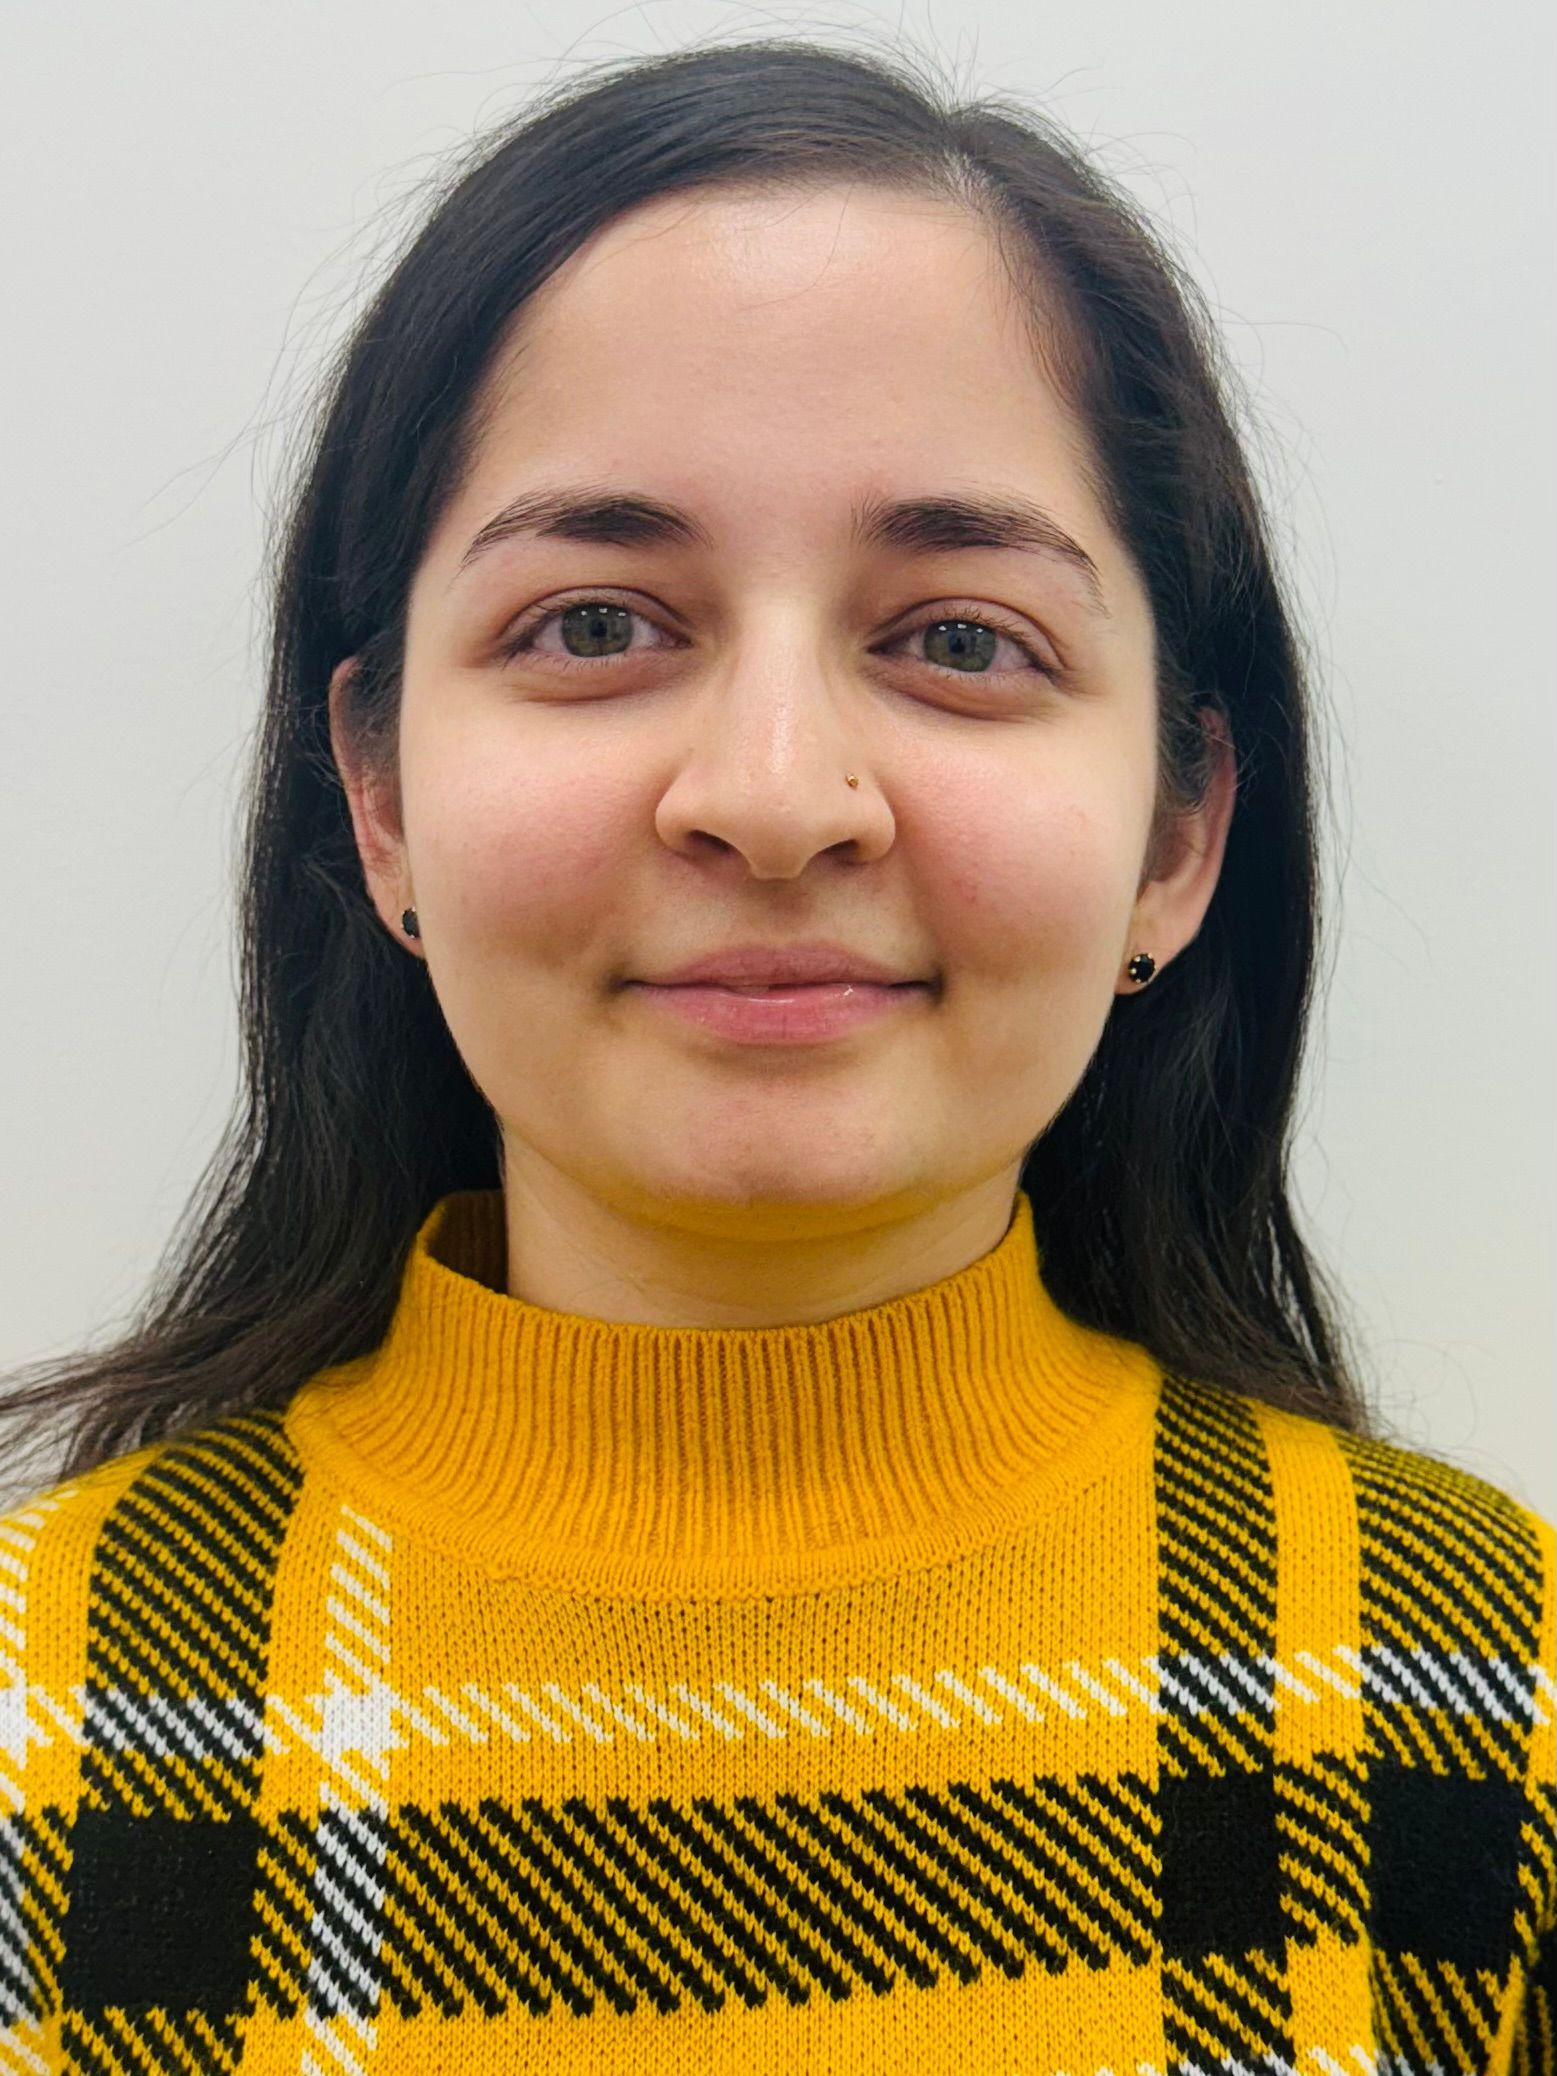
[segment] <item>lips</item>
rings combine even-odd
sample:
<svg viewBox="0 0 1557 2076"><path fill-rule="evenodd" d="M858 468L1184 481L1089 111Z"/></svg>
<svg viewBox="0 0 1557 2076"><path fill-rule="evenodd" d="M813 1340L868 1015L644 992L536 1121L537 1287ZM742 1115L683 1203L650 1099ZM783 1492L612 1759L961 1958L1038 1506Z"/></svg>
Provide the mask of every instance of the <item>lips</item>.
<svg viewBox="0 0 1557 2076"><path fill-rule="evenodd" d="M739 989L844 984L889 986L909 984L924 978L911 961L892 966L840 944L820 941L784 946L753 944L730 946L661 973L639 976L644 984L666 987L700 985Z"/></svg>
<svg viewBox="0 0 1557 2076"><path fill-rule="evenodd" d="M874 987L884 985L908 986L914 983L894 983L888 984L851 980L820 982L801 982L779 981L763 984L741 984L722 982L671 983L677 987L715 987L721 992L756 997L801 995L827 989Z"/></svg>
<svg viewBox="0 0 1557 2076"><path fill-rule="evenodd" d="M801 1046L821 1044L873 1026L884 1017L906 1013L910 1005L931 992L925 985L912 983L847 982L736 987L713 983L664 985L636 983L633 990L662 1014L674 1016L716 1038L749 1046Z"/></svg>

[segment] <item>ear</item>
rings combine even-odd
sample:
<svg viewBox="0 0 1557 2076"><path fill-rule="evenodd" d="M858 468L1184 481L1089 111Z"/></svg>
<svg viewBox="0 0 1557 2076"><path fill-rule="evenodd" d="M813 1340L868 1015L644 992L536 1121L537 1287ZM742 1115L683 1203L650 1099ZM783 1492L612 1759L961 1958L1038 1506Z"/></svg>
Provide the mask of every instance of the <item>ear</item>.
<svg viewBox="0 0 1557 2076"><path fill-rule="evenodd" d="M1202 807L1176 819L1167 868L1143 884L1133 911L1125 958L1140 949L1155 958L1159 971L1197 936L1219 879L1236 799L1236 758L1224 715L1206 706L1200 710L1200 723L1216 745L1212 777Z"/></svg>
<svg viewBox="0 0 1557 2076"><path fill-rule="evenodd" d="M415 904L404 840L398 787L392 776L364 760L348 712L349 691L358 660L354 655L340 662L331 674L328 699L329 728L332 751L349 806L356 846L374 908L397 940L412 948L402 925L403 911Z"/></svg>

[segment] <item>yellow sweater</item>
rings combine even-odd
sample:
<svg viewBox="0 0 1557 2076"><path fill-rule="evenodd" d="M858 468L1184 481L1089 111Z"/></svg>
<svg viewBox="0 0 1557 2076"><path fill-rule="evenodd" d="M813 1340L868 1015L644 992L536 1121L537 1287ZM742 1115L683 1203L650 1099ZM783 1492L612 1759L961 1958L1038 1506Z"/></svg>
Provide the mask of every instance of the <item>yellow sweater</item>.
<svg viewBox="0 0 1557 2076"><path fill-rule="evenodd" d="M757 1330L672 1329L575 1318L506 1295L501 1193L446 1197L421 1227L383 1348L310 1379L284 1413L233 1417L54 1487L0 1522L0 2070L346 2076L363 2071L989 2076L1555 2070L1554 1530L1472 1474L1163 1372L1140 1348L1076 1327L1044 1292L1027 1198L993 1251L941 1284L821 1324Z"/></svg>

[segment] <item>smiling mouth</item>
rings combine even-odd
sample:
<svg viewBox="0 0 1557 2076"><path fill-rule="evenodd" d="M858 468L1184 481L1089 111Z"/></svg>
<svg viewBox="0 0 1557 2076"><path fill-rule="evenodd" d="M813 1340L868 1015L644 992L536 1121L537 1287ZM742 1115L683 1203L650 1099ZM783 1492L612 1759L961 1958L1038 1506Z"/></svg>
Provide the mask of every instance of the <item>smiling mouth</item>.
<svg viewBox="0 0 1557 2076"><path fill-rule="evenodd" d="M735 985L704 981L672 984L630 983L630 989L656 1005L655 1013L671 1016L724 1042L761 1047L818 1044L864 1030L907 1009L906 997L928 997L932 990L922 982L891 983L848 981Z"/></svg>
<svg viewBox="0 0 1557 2076"><path fill-rule="evenodd" d="M920 983L874 983L840 980L816 982L777 982L765 984L752 984L713 982L674 983L666 985L716 988L722 992L756 996L801 994L824 989L836 990L888 986L914 986Z"/></svg>

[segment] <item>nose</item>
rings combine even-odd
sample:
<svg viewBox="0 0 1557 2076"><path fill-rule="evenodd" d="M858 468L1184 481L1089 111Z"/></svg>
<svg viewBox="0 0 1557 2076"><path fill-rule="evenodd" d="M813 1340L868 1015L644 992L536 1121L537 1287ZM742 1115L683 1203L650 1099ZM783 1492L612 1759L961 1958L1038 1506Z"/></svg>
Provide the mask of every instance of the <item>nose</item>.
<svg viewBox="0 0 1557 2076"><path fill-rule="evenodd" d="M858 710L845 694L830 694L813 652L808 661L769 665L760 674L732 672L707 686L708 704L698 715L694 741L656 805L656 830L668 847L688 856L713 843L739 853L756 879L796 879L819 853L849 847L861 863L888 851L895 835L894 817L875 775L864 727L851 729L839 715Z"/></svg>

